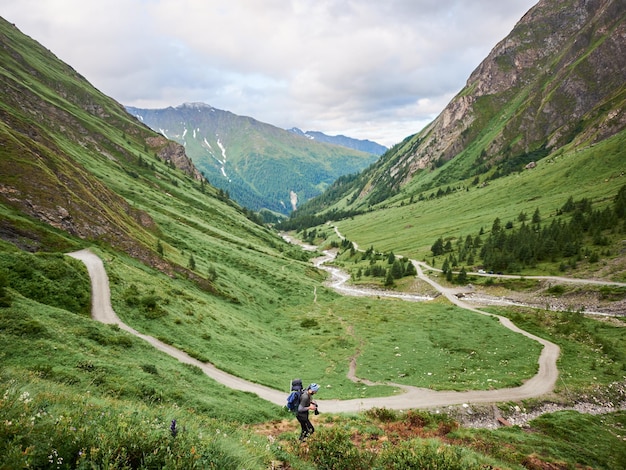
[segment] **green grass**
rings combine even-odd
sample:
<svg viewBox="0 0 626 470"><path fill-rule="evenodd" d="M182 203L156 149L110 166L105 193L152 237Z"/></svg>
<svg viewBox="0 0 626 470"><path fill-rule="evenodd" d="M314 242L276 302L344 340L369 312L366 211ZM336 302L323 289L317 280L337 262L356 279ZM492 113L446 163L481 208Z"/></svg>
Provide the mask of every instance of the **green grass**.
<svg viewBox="0 0 626 470"><path fill-rule="evenodd" d="M342 298L320 287L314 302L313 290L292 291L285 282L282 286L287 290L272 304L273 298L263 299L260 289L241 275L239 285L249 282L250 292L259 292L259 296L236 303L224 301L198 289L190 289L186 283L155 274L143 266L115 258L109 264L114 308L123 320L143 332L171 344L204 361L208 361L238 376L270 386L280 383L288 384L294 374L329 387L325 397L349 398L391 393L383 388L367 388L365 392L346 379L350 358L360 351L358 377L379 382L390 381L439 389L482 389L508 387L534 374L540 348L537 343L504 329L495 319L439 303L419 303L361 298ZM397 355L396 347L401 347L404 357ZM504 363L507 367L506 375L499 371ZM272 292L277 294L279 285Z"/></svg>
<svg viewBox="0 0 626 470"><path fill-rule="evenodd" d="M6 273L7 285L19 292L24 296L43 304L66 309L73 312L89 316L91 307L90 300L90 292L91 288L84 264L78 261L69 259L61 253L53 254L40 253L35 255L17 252L4 253L0 252L0 272Z"/></svg>
<svg viewBox="0 0 626 470"><path fill-rule="evenodd" d="M88 277L81 263L58 254L88 246L103 258L111 283L114 309L128 325L249 380L286 390L292 377L323 384L321 398L351 398L391 395L395 390L390 386L363 387L346 379L350 358L358 356L357 375L365 379L397 382L440 389L485 389L517 385L537 369L538 344L504 329L492 317L468 313L441 301L416 304L392 300L342 297L322 286L323 273L310 266L307 255L284 243L277 234L248 220L246 212L218 194L153 156L159 150L145 143L153 135L67 67L60 68L46 49L22 43L17 55L4 54L2 111L0 165L7 196L0 205L0 290L0 468L129 468L189 468L193 466L223 468L269 468L272 460L288 461L293 468L311 468L331 458L332 446L319 445L315 462L293 445L298 425L293 419L286 421L287 440L275 441L259 438L254 429L291 417L286 412L249 394L230 390L118 328L96 323L88 317ZM505 221L538 207L547 218L571 195L589 197L604 205L621 185L623 135L576 153L563 153L541 161L537 171L521 173L439 199L408 204L409 192L402 192L382 210L340 222L341 231L360 245L419 259L428 256L433 240L474 234L498 217ZM605 397L611 384L624 380L624 329L573 316L514 309L492 309L535 334L557 342L562 350L557 398L564 401L591 395ZM448 450L447 435L455 426L445 423L428 426L428 433L442 442L407 440L405 444L384 449L387 462L402 462L422 454L452 464L470 461L502 467L520 468L519 460L529 452L523 440L515 444L510 456L497 454L498 445ZM376 419L360 415L323 418L332 431L318 434L353 452L341 430L358 423L364 436L387 436L388 443L413 422L401 422L395 429L379 430ZM546 459L579 462L565 444L570 437L558 427L577 429L589 421L572 415L567 425L542 426ZM619 413L591 423L603 442L583 457L601 469L616 463L602 453L616 442ZM14 27L1 23L9 46L20 40ZM181 431L175 438L168 429L175 418ZM355 459L374 459L358 446ZM51 220L64 231L33 219ZM613 290L605 295L623 295Z"/></svg>
<svg viewBox="0 0 626 470"><path fill-rule="evenodd" d="M568 312L552 312L520 308L510 309L499 309L488 309L500 315L509 317L517 326L532 333L548 337L562 349L558 364L560 374L555 391L564 397L571 399L584 394L595 394L600 390L605 390L610 383L623 382L626 375L626 324L622 318L609 321L583 317L582 313ZM624 399L617 396L611 396L610 401L617 402Z"/></svg>
<svg viewBox="0 0 626 470"><path fill-rule="evenodd" d="M542 461L559 467L547 468L573 468L583 466L595 469L610 469L623 468L626 464L626 448L623 439L626 422L626 413L622 411L599 416L587 415L572 411L562 411L541 416L530 422L529 428L525 429L518 427L503 428L497 431L471 430L464 429L453 433L450 437L459 438L462 444L485 451L497 458L528 468Z"/></svg>
<svg viewBox="0 0 626 470"><path fill-rule="evenodd" d="M276 407L253 400L254 406L235 406L251 399L250 395L232 391L214 382L192 367L184 366L168 356L158 352L150 345L113 326L99 324L88 318L59 309L45 306L23 298L15 292L12 306L1 310L2 373L14 376L32 377L49 382L53 385L72 387L76 390L88 391L94 396L136 400L149 404L168 403L171 407L180 400L179 404L216 418L247 422L265 419L275 415Z"/></svg>
<svg viewBox="0 0 626 470"><path fill-rule="evenodd" d="M359 311L360 301L345 299L341 303L353 303L353 317L342 313L347 322L354 325L354 335L360 344L359 349L357 376L376 382L391 382L440 390L462 390L500 388L516 386L536 373L537 366L536 360L542 348L539 344L521 335L513 333L501 326L496 318L473 313L441 302L416 303L384 299L367 303L364 310Z"/></svg>
<svg viewBox="0 0 626 470"><path fill-rule="evenodd" d="M146 404L139 401L127 401L117 398L93 396L93 386L82 392L59 385L53 387L36 377L13 376L4 369L0 378L3 396L0 400L0 413L4 419L0 423L0 468L213 468L236 469L246 468L265 469L271 460L271 455L264 447L263 439L240 428L236 422L208 418L206 414L186 407L182 408L175 403L165 404Z"/></svg>
<svg viewBox="0 0 626 470"><path fill-rule="evenodd" d="M482 227L487 232L495 219L499 217L504 225L508 221L516 221L519 214L524 211L531 216L538 207L544 221L549 221L571 195L576 200L587 198L595 202L594 208L603 208L626 182L623 177L623 153L626 136L622 133L595 146L573 152L563 151L541 160L535 169L492 181L485 188L467 186L469 190L461 190L440 198L417 201L409 205L409 197L415 190L409 183L401 194L362 215L335 222L343 235L363 248L372 246L378 251L400 254L415 259L433 258L430 248L439 237L452 240L469 235L476 236ZM418 184L418 178L411 184Z"/></svg>
<svg viewBox="0 0 626 470"><path fill-rule="evenodd" d="M288 433L280 435L274 446L294 468L373 469L435 468L442 469L473 469L492 468L521 470L531 468L579 468L608 469L623 468L626 456L626 448L623 443L626 415L623 411L598 416L584 415L570 410L544 415L531 421L525 427L513 426L494 430L459 428L457 423L444 414L434 414L413 411L399 412L383 409L374 409L360 415L320 418L316 423L317 431L308 441L306 446L302 446ZM302 461L309 463L312 467L302 466Z"/></svg>

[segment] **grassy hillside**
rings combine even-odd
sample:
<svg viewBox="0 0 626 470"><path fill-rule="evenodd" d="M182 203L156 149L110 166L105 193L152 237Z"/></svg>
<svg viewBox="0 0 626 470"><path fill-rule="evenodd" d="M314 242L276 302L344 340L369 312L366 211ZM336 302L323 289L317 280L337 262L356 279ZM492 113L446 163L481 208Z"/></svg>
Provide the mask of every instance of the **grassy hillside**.
<svg viewBox="0 0 626 470"><path fill-rule="evenodd" d="M196 167L217 187L225 191L238 203L252 210L273 212L284 215L289 214L292 210L323 191L340 176L361 171L377 159L376 155L307 138L248 117L240 116L200 103L186 103L175 108L157 109L127 108L130 112L153 129L184 145L186 152L193 160Z"/></svg>
<svg viewBox="0 0 626 470"><path fill-rule="evenodd" d="M479 185L489 185L506 176L524 174L526 166L542 161L551 162L564 158L574 164L570 172L554 171L559 180L546 182L547 191L552 191L555 183L575 197L585 197L588 188L576 186L579 180L596 186L602 171L611 179L610 167L620 175L623 137L609 144L604 142L623 133L626 126L624 111L626 63L618 52L624 48L625 11L622 3L614 0L589 4L573 1L562 2L542 0L522 18L508 36L498 43L470 76L465 87L453 98L436 119L422 130L392 148L367 170L356 176L339 180L325 194L300 209L303 216L335 210L335 215L352 215L387 206L390 201L453 191ZM589 153L590 147L594 162L588 180L583 172L577 152ZM516 180L507 180L506 184L517 188ZM499 200L505 206L506 201L515 195ZM543 194L541 184L534 188ZM589 192L596 194L602 192L594 188Z"/></svg>
<svg viewBox="0 0 626 470"><path fill-rule="evenodd" d="M398 392L393 385L366 386L346 378L351 358L360 356L356 373L360 378L446 389L481 389L519 384L537 371L537 344L509 331L488 316L472 315L443 301L415 303L369 298L342 297L322 285L323 273L312 267L307 255L252 219L251 215L186 167L151 130L136 122L117 103L94 90L81 76L5 21L0 21L0 83L4 91L0 104L0 468L397 468L446 464L451 468L522 468L525 462L554 462L611 469L625 462L618 434L623 433L624 412L614 412L601 420L571 413L536 422L546 447L538 452L522 430L500 432L461 430L452 418L412 412L395 414L385 410L340 417L323 414L323 399L382 396ZM297 443L297 423L287 412L252 395L229 390L203 375L199 369L178 363L122 330L89 319L89 279L83 265L63 254L86 246L102 257L111 282L113 306L125 323L245 379L286 390L292 377L321 383L319 431L306 447ZM559 371L567 380L550 399L569 405L582 397L604 403L623 401L623 324L616 322L598 327L594 320L522 309L497 311L529 326L538 335L557 339L564 352ZM584 454L568 445L571 436L562 430L584 426L579 437L598 439L598 445ZM502 405L502 410L535 405L531 402ZM487 353L497 349L504 359Z"/></svg>
<svg viewBox="0 0 626 470"><path fill-rule="evenodd" d="M518 215L523 212L530 217L538 209L545 224L557 217L557 213L571 196L576 200L587 198L599 209L610 205L618 190L626 183L623 150L626 143L626 133L622 133L592 147L567 150L539 161L535 168L492 181L485 185L473 185L471 180L459 181L455 184L434 187L426 191L415 191L420 186L418 182L407 185L399 194L359 216L336 221L342 233L364 248L371 246L382 252L391 251L418 259L432 259L432 244L440 237L453 242L468 235L477 236L482 229L488 233L495 219L499 218L503 225L510 220L519 227ZM621 263L612 276L616 280L624 280L624 267L619 244L621 227L614 227L618 231L611 236L614 242L608 256L602 257L608 261L615 260ZM601 262L591 271L602 271ZM346 208L338 205L339 211ZM440 171L447 171L445 165Z"/></svg>
<svg viewBox="0 0 626 470"><path fill-rule="evenodd" d="M533 432L524 427L478 430L460 427L455 419L467 417L468 408L448 409L450 415L377 409L360 415L332 416L323 413L323 402L331 390L323 389L321 397L322 414L314 420L318 431L304 448L297 443L296 421L285 412L249 394L229 390L204 376L198 368L183 365L116 327L95 323L89 319L87 295L70 309L53 306L64 292L83 291L87 276L80 262L60 255L31 255L3 252L0 263L14 273L32 266L39 279L4 289L1 298L12 305L0 309L1 379L0 465L4 468L83 468L88 465L104 468L271 468L279 464L286 468L404 468L408 465L448 465L452 468L482 468L487 465L518 470L533 465L583 465L593 468L620 468L626 460L621 434L626 424L624 411L596 417L573 412L552 413L530 422ZM580 317L573 324L563 315L545 313L539 318L533 311L499 310L538 335L548 335L564 349L558 399L568 403L583 388L589 400L604 404L617 403L625 392L622 385L605 388L624 366L621 326L607 323L599 329L596 321ZM385 308L385 318L376 303L372 305L370 317L359 336L366 338L365 330L373 332L384 317L391 326L400 320L399 312ZM441 342L456 336L456 348L472 347L457 342L471 329L457 334L449 330L447 320L445 329L434 325L431 336ZM48 298L32 291L42 282L41 272L60 288ZM426 315L425 326L454 314L447 306L438 320L427 311L410 314L414 318ZM501 403L500 412L506 416L516 406L531 411L537 403ZM449 358L437 365L434 353L425 350L419 357L432 359L423 370L438 370ZM490 414L489 408L471 406L469 410L475 415ZM389 346L400 345L404 349L410 339L395 337ZM378 340L371 345L379 348L383 355L389 352ZM409 337L413 322L400 329ZM596 444L581 452L581 441ZM320 348L323 332L314 341ZM372 364L385 364L380 357ZM607 352L597 353L598 344ZM316 364L308 357L308 368Z"/></svg>

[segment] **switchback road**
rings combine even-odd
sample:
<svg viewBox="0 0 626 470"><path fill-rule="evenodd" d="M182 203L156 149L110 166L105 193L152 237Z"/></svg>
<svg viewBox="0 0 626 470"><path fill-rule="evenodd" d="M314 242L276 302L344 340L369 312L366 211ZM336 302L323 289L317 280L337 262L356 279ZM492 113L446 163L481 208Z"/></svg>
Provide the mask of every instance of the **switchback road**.
<svg viewBox="0 0 626 470"><path fill-rule="evenodd" d="M321 395L323 411L328 412L354 412L374 408L402 409L421 408L430 408L439 406L460 404L514 401L540 396L552 392L558 376L556 362L559 355L559 348L555 344L537 337L518 328L506 318L498 317L502 325L514 331L525 335L542 344L543 349L538 361L539 365L539 372L520 387L482 391L437 391L409 386L398 386L404 392L395 396L345 400L324 400ZM168 354L184 363L195 365L211 378L224 385L233 389L254 393L261 398L280 406L285 406L287 391L277 390L245 380L221 371L211 364L198 361L187 354L150 336L141 333L122 322L112 308L108 278L102 260L90 250L81 250L68 255L80 260L86 265L92 284L92 316L95 320L109 324L116 324L122 329L146 341L159 350ZM488 314L466 304L444 288L424 275L419 264L416 263L418 275L458 306L482 314Z"/></svg>

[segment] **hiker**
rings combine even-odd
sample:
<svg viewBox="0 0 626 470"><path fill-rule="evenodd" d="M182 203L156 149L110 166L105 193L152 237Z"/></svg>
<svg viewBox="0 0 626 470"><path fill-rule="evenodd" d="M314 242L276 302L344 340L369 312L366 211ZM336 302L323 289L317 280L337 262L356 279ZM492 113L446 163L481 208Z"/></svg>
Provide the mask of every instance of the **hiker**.
<svg viewBox="0 0 626 470"><path fill-rule="evenodd" d="M315 383L311 383L301 396L299 405L296 417L301 426L302 430L299 438L302 443L309 435L313 434L315 430L309 419L309 411L314 411L317 415L317 404L312 401L312 397L319 389L319 385Z"/></svg>

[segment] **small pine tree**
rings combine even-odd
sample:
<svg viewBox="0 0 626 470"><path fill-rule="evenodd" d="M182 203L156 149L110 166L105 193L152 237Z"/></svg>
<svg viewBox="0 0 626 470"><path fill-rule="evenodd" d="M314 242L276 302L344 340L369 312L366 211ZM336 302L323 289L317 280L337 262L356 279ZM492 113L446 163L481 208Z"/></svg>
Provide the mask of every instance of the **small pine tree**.
<svg viewBox="0 0 626 470"><path fill-rule="evenodd" d="M404 272L404 276L415 276L417 275L417 271L415 267L412 262L409 261L406 266L406 268Z"/></svg>
<svg viewBox="0 0 626 470"><path fill-rule="evenodd" d="M534 213L532 217L532 224L537 225L539 225L541 222L541 218L539 208L537 208Z"/></svg>
<svg viewBox="0 0 626 470"><path fill-rule="evenodd" d="M404 275L404 267L402 262L398 260L395 260L391 268L390 267L391 274L393 279L399 279L403 277Z"/></svg>
<svg viewBox="0 0 626 470"><path fill-rule="evenodd" d="M446 258L442 266L442 270L444 274L446 274L451 270L450 267L450 263L448 258Z"/></svg>
<svg viewBox="0 0 626 470"><path fill-rule="evenodd" d="M444 245L443 240L440 236L440 238L436 240L436 242L432 245L431 250L434 256L436 256L440 255L444 253Z"/></svg>
<svg viewBox="0 0 626 470"><path fill-rule="evenodd" d="M387 272L385 281L384 285L389 287L394 285L394 279L391 271L393 270L389 269Z"/></svg>
<svg viewBox="0 0 626 470"><path fill-rule="evenodd" d="M465 269L465 267L462 267L457 277L457 283L462 285L467 283L467 273Z"/></svg>

